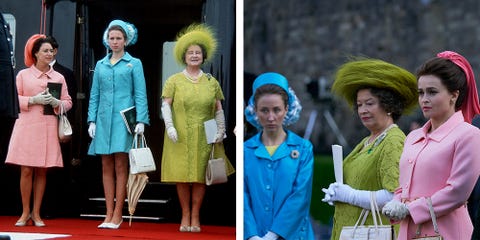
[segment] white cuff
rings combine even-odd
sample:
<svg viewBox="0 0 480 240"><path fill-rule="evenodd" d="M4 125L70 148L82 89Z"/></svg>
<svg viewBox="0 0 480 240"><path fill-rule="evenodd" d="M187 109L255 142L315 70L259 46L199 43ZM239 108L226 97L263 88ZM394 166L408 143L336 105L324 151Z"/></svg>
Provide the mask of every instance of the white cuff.
<svg viewBox="0 0 480 240"><path fill-rule="evenodd" d="M265 240L275 240L279 238L279 234L278 236L276 233L269 231L268 232L263 238Z"/></svg>

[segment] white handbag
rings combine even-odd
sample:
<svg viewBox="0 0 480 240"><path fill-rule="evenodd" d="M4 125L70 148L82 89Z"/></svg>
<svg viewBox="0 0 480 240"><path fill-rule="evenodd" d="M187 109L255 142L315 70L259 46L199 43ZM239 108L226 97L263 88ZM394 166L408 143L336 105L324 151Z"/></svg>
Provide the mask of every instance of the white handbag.
<svg viewBox="0 0 480 240"><path fill-rule="evenodd" d="M344 226L341 231L339 240L395 240L395 232L393 226L389 225L383 225L381 218L380 212L375 198L375 194L372 190L371 194L370 202L373 221L375 225L364 225L370 211L365 209L363 209L355 225L356 226Z"/></svg>
<svg viewBox="0 0 480 240"><path fill-rule="evenodd" d="M134 174L155 171L156 167L154 159L151 151L149 147L147 146L145 138L143 134L135 134L133 139L132 146L129 152L130 174ZM138 135L142 135L139 140ZM140 140L140 145L139 143Z"/></svg>
<svg viewBox="0 0 480 240"><path fill-rule="evenodd" d="M206 170L205 175L206 185L210 185L224 183L228 181L226 170L226 166L225 159L223 158L214 158L213 154L214 152L214 145L216 144L212 144L212 148L209 161L208 161Z"/></svg>
<svg viewBox="0 0 480 240"><path fill-rule="evenodd" d="M63 102L60 102L60 113L58 116L59 121L58 124L58 131L59 141L62 143L67 142L72 138L73 130L72 132L72 127L68 119L65 111L64 108Z"/></svg>

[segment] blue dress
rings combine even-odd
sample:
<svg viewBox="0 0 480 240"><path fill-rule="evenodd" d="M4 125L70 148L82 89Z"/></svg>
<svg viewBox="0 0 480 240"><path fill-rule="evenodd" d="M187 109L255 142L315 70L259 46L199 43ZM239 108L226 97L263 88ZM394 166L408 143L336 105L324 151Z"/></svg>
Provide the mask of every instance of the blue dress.
<svg viewBox="0 0 480 240"><path fill-rule="evenodd" d="M88 150L88 155L105 154L110 154L118 152L123 152L127 153L131 147L133 136L128 131L120 114L120 111L132 106L136 106L136 121L149 125L148 107L145 81L142 62L138 59L125 52L124 56L116 63L112 65L110 61L111 54L98 61L96 65L91 88L87 122L92 122L96 123L96 131Z"/></svg>
<svg viewBox="0 0 480 240"><path fill-rule="evenodd" d="M271 157L261 140L262 131L248 140L244 144L244 240L256 235L262 238L269 230L288 240L307 240L314 239L314 235L310 220L310 205L312 192L313 170L314 159L312 143L287 130L287 140L280 145Z"/></svg>

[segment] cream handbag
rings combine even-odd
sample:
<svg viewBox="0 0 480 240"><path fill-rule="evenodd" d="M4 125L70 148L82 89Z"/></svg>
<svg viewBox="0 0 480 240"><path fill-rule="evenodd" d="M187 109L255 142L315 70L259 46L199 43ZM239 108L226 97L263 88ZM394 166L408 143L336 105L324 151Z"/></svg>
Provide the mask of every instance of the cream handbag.
<svg viewBox="0 0 480 240"><path fill-rule="evenodd" d="M205 176L206 185L210 185L224 183L228 181L226 167L225 159L223 158L214 158L213 154L214 152L214 145L216 144L212 144L212 148L209 161L208 160Z"/></svg>
<svg viewBox="0 0 480 240"><path fill-rule="evenodd" d="M421 236L421 228L422 224L419 224L416 232L416 236L413 238L411 239L424 240L443 240L443 238L439 233L438 224L437 226L436 217L433 208L431 198L426 198L426 199L429 209L433 225L435 233L435 235L431 236L426 236L428 235Z"/></svg>
<svg viewBox="0 0 480 240"><path fill-rule="evenodd" d="M151 151L149 147L147 146L145 138L143 134L135 134L133 139L132 146L129 152L130 174L134 174L155 171L156 169L155 162ZM141 139L138 139L138 135L141 135ZM140 145L139 143L140 140Z"/></svg>
<svg viewBox="0 0 480 240"><path fill-rule="evenodd" d="M395 232L393 226L389 225L383 225L381 218L380 212L378 206L376 202L375 193L372 191L370 195L370 202L373 221L375 225L364 225L370 211L369 210L363 209L355 225L353 226L344 226L341 231L339 239L342 240L395 240Z"/></svg>
<svg viewBox="0 0 480 240"><path fill-rule="evenodd" d="M64 107L63 102L60 102L60 113L58 116L59 121L58 122L58 131L59 141L62 143L67 142L72 138L73 130L72 132L72 127L67 117Z"/></svg>

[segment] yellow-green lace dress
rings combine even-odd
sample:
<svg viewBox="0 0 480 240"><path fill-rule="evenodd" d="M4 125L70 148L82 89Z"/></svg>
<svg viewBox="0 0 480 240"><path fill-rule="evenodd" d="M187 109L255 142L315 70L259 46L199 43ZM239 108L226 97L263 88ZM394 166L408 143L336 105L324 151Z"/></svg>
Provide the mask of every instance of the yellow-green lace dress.
<svg viewBox="0 0 480 240"><path fill-rule="evenodd" d="M403 148L405 135L395 124L383 137L379 137L374 141L364 147L368 137L364 138L344 160L343 167L344 183L355 189L362 190L377 191L375 190L385 189L392 192L398 187L399 169L399 161ZM339 202L335 202L335 210L331 240L339 240L340 232L343 226L354 226L362 210L362 208L348 204ZM387 226L390 222L386 217L382 217L382 223ZM372 225L373 221L370 214L365 225ZM396 232L398 232L398 226L396 226Z"/></svg>
<svg viewBox="0 0 480 240"><path fill-rule="evenodd" d="M217 80L209 74L203 74L196 84L186 78L184 74L180 72L171 76L165 83L162 93L162 97L173 99L172 106L172 110L173 122L178 134L178 139L176 143L170 140L165 132L161 168L161 182L190 182L205 183L205 171L211 149L211 145L207 144L204 126L204 122L215 117L215 108L216 100L223 100L224 96ZM215 151L218 158L221 153L226 160L223 145L216 145ZM228 168L227 175L234 172L233 167L227 159L226 163Z"/></svg>

